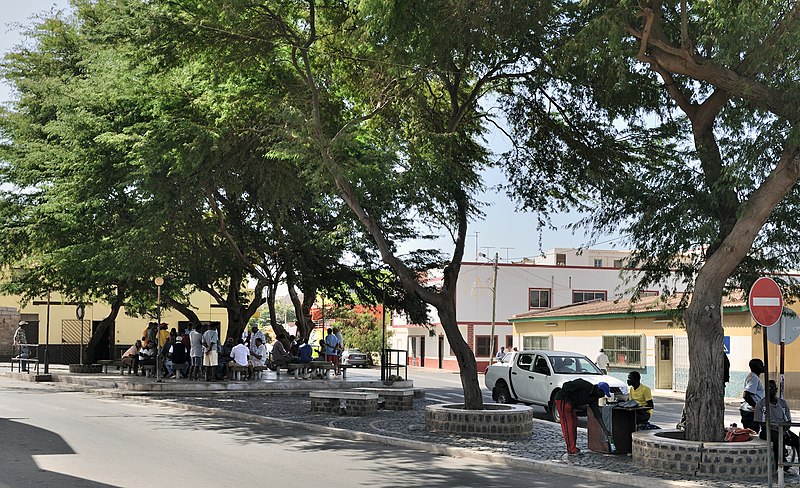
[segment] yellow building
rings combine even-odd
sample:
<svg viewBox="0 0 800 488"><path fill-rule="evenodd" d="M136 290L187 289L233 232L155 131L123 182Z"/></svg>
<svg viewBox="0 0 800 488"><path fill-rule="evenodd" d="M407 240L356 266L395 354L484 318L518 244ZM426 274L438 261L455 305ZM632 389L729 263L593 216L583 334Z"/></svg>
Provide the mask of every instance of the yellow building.
<svg viewBox="0 0 800 488"><path fill-rule="evenodd" d="M670 311L677 305L677 298L666 302L657 297L646 297L635 303L625 300L582 303L541 311L531 311L518 314L509 319L513 327L514 343L524 349L543 349L580 352L594 360L602 347L610 360L610 374L625 380L629 371L635 370L641 373L643 383L653 388L681 391L686 391L689 365L688 341L685 329L677 325ZM746 302L741 298L726 298L723 304L724 346L731 364L731 379L726 388L726 397L741 398L745 376L749 372L748 361L753 358L763 358L763 337L751 317ZM795 406L800 406L800 346L794 343L786 346L785 361L786 399ZM771 343L768 350L770 378L776 379L779 365L779 347Z"/></svg>
<svg viewBox="0 0 800 488"><path fill-rule="evenodd" d="M47 296L37 298L27 305L20 308L19 296L0 296L0 308L19 312L19 319L29 322L25 328L28 342L32 344L40 344L39 348L43 350L45 342L49 343L48 348L50 363L59 364L77 363L80 355L80 343L86 344L90 339L93 331L101 321L110 314L110 306L104 303L86 304L82 329L81 322L76 316L77 303L63 301L59 294L53 293L48 300ZM123 350L140 338L147 325L155 317L132 317L126 314L123 308L117 317L115 328L106 339L109 344L109 355L119 356L119 350ZM201 322L217 324L220 328L220 336L225 337L228 323L227 310L215 302L206 292L196 292L189 298L194 310ZM190 323L185 316L173 310L162 310L161 321L169 324L169 328L184 326ZM6 327L0 339L0 357L6 359L10 356L13 331Z"/></svg>

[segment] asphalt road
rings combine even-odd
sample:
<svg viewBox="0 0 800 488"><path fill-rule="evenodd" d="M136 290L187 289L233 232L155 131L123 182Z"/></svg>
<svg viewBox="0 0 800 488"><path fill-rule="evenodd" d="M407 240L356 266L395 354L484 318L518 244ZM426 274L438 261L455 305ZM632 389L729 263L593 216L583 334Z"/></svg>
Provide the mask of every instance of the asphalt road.
<svg viewBox="0 0 800 488"><path fill-rule="evenodd" d="M266 426L222 418L212 418L176 409L124 400L108 399L85 393L58 391L54 386L26 383L0 378L0 488L42 487L77 488L164 486L178 485L199 488L253 486L307 487L317 486L338 487L360 486L387 487L445 486L452 487L609 487L613 485L576 478L523 471L479 461L452 458L367 442L344 440L299 429Z"/></svg>

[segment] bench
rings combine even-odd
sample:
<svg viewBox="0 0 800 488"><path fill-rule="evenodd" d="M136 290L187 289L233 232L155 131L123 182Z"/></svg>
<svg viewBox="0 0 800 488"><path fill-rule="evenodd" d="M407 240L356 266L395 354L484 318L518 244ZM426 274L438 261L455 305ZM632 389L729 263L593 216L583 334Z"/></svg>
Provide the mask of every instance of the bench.
<svg viewBox="0 0 800 488"><path fill-rule="evenodd" d="M268 369L268 367L266 366L254 366L253 369L253 374L254 378L258 378L259 380L262 376L262 373Z"/></svg>
<svg viewBox="0 0 800 488"><path fill-rule="evenodd" d="M324 375L327 379L330 371L335 369L335 365L331 362L317 361L313 361L306 363L291 363L277 367L276 373L279 378L281 370L292 371L295 379L299 379L300 374L306 375L307 374L317 374Z"/></svg>
<svg viewBox="0 0 800 488"><path fill-rule="evenodd" d="M155 375L155 365L151 364L146 364L148 365L140 365L140 368L146 377L154 377Z"/></svg>
<svg viewBox="0 0 800 488"><path fill-rule="evenodd" d="M38 376L39 372L39 360L35 358L26 358L13 357L11 360L11 371L14 372L14 363L18 363L18 372L30 372L30 368L31 364L35 364L35 371ZM21 369L23 364L28 365L25 371Z"/></svg>
<svg viewBox="0 0 800 488"><path fill-rule="evenodd" d="M341 415L352 416L364 416L376 413L378 406L378 394L372 392L362 391L322 390L309 392L309 397L311 401L311 412L316 413L337 413Z"/></svg>
<svg viewBox="0 0 800 488"><path fill-rule="evenodd" d="M379 406L381 402L386 410L413 410L413 401L415 393L413 388L371 388L365 387L363 388L357 388L356 391L362 391L374 393L379 396Z"/></svg>
<svg viewBox="0 0 800 488"><path fill-rule="evenodd" d="M248 366L242 366L235 363L232 360L228 367L229 375L229 379L235 381L240 381L244 372L245 378L249 371Z"/></svg>

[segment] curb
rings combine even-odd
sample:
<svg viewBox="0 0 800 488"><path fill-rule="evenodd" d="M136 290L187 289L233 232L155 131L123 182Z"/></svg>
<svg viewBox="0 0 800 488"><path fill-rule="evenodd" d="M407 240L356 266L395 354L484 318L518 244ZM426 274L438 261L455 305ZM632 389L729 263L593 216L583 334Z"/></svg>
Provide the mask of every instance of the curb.
<svg viewBox="0 0 800 488"><path fill-rule="evenodd" d="M120 392L111 392L103 390L89 389L89 393L152 404L264 425L292 427L319 433L324 433L343 439L374 442L386 445L411 449L458 458L479 460L521 469L551 474L577 477L593 481L599 481L643 488L666 487L693 487L708 486L689 481L675 481L643 477L637 474L624 474L549 461L533 460L509 455L476 451L466 448L456 447L398 438L377 434L354 431L333 427L230 411L217 408L203 407L141 396L133 396Z"/></svg>

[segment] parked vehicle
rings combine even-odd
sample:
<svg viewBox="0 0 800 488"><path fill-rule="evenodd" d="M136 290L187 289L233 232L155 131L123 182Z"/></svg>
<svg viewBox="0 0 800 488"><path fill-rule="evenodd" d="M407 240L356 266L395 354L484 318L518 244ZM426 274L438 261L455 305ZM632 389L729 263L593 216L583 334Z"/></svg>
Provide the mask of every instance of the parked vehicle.
<svg viewBox="0 0 800 488"><path fill-rule="evenodd" d="M622 381L609 375L604 375L592 361L582 354L571 352L532 350L526 350L518 352L512 352L505 355L500 362L492 364L486 369L485 384L492 392L493 401L500 403L513 403L520 402L529 405L539 405L544 407L554 421L560 420L554 402L555 394L565 382L578 378L582 378L594 384L605 382L609 384L614 401L624 401L628 399L628 386Z"/></svg>
<svg viewBox="0 0 800 488"><path fill-rule="evenodd" d="M367 354L357 349L347 349L343 351L341 359L341 364L346 365L361 367L368 367L370 363L369 362L370 360Z"/></svg>

